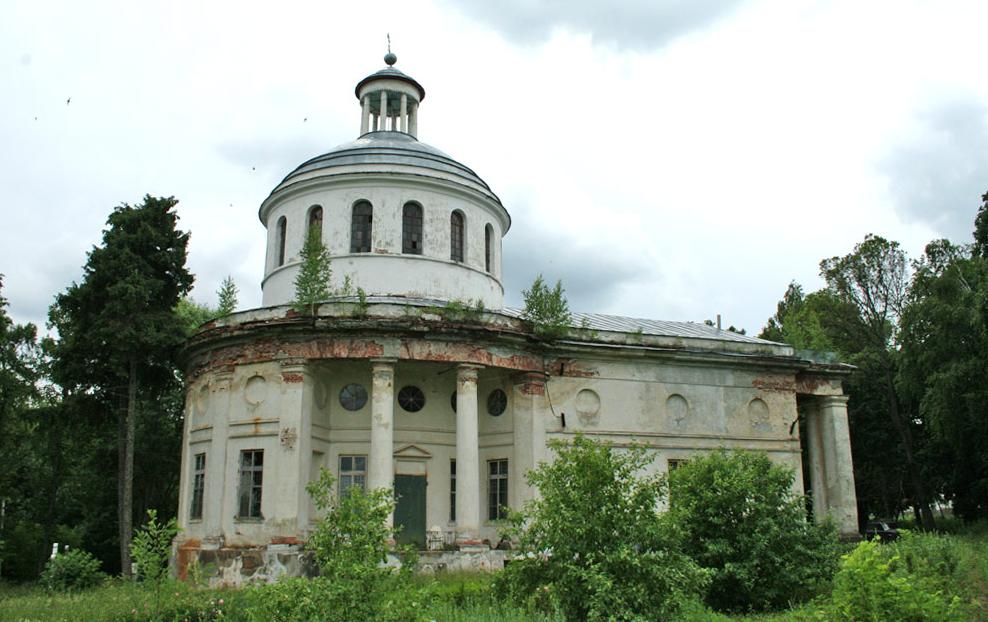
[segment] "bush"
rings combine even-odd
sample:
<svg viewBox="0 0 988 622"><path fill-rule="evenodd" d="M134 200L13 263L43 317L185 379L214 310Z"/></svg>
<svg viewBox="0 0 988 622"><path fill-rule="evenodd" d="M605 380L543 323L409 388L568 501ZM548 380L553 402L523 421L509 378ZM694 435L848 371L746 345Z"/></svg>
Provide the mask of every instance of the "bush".
<svg viewBox="0 0 988 622"><path fill-rule="evenodd" d="M551 340L557 339L567 332L571 320L571 316L562 286L561 281L557 281L554 289L549 289L540 273L529 290L523 290L524 307L522 318L532 324L536 334L546 339Z"/></svg>
<svg viewBox="0 0 988 622"><path fill-rule="evenodd" d="M136 572L141 579L150 583L158 583L167 577L169 560L172 542L179 531L174 517L164 524L158 523L156 510L151 509L147 510L148 521L133 537L129 550L136 565Z"/></svg>
<svg viewBox="0 0 988 622"><path fill-rule="evenodd" d="M42 584L48 591L65 591L89 589L98 585L107 577L100 569L100 562L87 552L79 548L56 556L47 563L40 578Z"/></svg>
<svg viewBox="0 0 988 622"><path fill-rule="evenodd" d="M792 495L793 471L774 463L764 454L720 451L692 459L669 475L670 507L665 518L685 539L685 552L698 564L712 573L712 581L706 599L709 606L720 611L757 611L781 608L791 603L809 599L828 585L836 569L838 556L836 532L831 525L817 525L807 521L802 498Z"/></svg>
<svg viewBox="0 0 988 622"><path fill-rule="evenodd" d="M859 622L884 622L888 620L898 620L914 622L929 621L959 621L967 619L960 600L956 597L948 597L938 591L933 591L908 572L894 546L884 550L881 545L873 541L863 541L851 553L843 557L840 569L835 579L833 592L826 619Z"/></svg>
<svg viewBox="0 0 988 622"><path fill-rule="evenodd" d="M707 575L682 553L673 532L665 528L656 511L664 490L660 478L636 476L650 460L641 446L625 452L614 451L612 447L577 435L569 445L556 441L549 444L557 453L554 461L526 474L529 484L539 488L540 497L527 503L522 512L513 514L507 535L519 539L519 554L496 579L497 589L516 602L528 602L530 607L551 614L557 608L572 620L644 620L667 619L684 604L702 593Z"/></svg>

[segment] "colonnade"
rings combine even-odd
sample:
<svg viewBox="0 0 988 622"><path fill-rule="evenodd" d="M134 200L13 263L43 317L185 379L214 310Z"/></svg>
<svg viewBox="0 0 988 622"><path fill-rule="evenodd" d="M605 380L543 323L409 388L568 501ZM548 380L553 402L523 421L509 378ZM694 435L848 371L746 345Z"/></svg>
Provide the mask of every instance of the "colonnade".
<svg viewBox="0 0 988 622"><path fill-rule="evenodd" d="M373 131L393 131L407 133L417 138L417 118L418 102L414 99L410 99L406 93L393 93L400 97L398 115L388 114L389 94L388 90L382 90L378 93L369 93L364 95L361 102L362 106L361 134ZM375 95L379 97L379 106L377 115L372 110L372 99Z"/></svg>

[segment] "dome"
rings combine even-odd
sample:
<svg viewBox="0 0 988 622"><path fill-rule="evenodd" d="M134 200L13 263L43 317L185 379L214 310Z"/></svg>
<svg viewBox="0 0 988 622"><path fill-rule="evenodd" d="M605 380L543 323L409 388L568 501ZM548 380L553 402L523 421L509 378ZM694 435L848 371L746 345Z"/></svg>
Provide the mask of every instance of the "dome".
<svg viewBox="0 0 988 622"><path fill-rule="evenodd" d="M423 100L425 96L424 88L415 80L401 71L390 66L367 76L358 83L355 89L355 94L359 100L361 96L361 89L370 82L380 79L393 79L405 82L412 86L418 91L419 97L419 101Z"/></svg>
<svg viewBox="0 0 988 622"><path fill-rule="evenodd" d="M436 148L421 142L407 133L392 131L376 131L364 134L354 141L340 145L324 154L315 157L303 163L286 176L278 186L272 191L272 195L297 181L317 177L374 172L405 173L414 175L434 177L462 185L484 195L503 209L500 199L475 172Z"/></svg>

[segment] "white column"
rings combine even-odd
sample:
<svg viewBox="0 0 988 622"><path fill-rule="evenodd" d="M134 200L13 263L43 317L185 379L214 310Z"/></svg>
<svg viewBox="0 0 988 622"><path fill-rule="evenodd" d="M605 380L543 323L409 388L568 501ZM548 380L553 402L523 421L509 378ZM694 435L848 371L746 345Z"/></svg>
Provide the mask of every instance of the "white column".
<svg viewBox="0 0 988 622"><path fill-rule="evenodd" d="M274 512L266 516L280 526L281 536L302 536L309 523L308 517L309 499L305 486L309 477L311 457L311 417L313 398L313 383L310 367L306 359L293 359L281 361L281 386L279 400L278 444L275 455L266 455L265 465L276 463L280 465L276 472L265 472L265 481L277 502L268 507L274 507Z"/></svg>
<svg viewBox="0 0 988 622"><path fill-rule="evenodd" d="M818 402L814 399L808 399L805 408L806 436L805 442L807 445L808 455L809 475L813 505L813 514L815 522L823 522L828 516L828 509L824 463L824 456L821 435L821 418Z"/></svg>
<svg viewBox="0 0 988 622"><path fill-rule="evenodd" d="M408 133L413 136L417 138L417 119L418 101L412 101L411 106L409 112L409 128Z"/></svg>
<svg viewBox="0 0 988 622"><path fill-rule="evenodd" d="M370 115L370 97L366 95L362 98L362 106L361 129L361 135L366 133L369 131Z"/></svg>
<svg viewBox="0 0 988 622"><path fill-rule="evenodd" d="M407 95L402 92L400 102L400 132L407 132Z"/></svg>
<svg viewBox="0 0 988 622"><path fill-rule="evenodd" d="M536 491L527 485L524 474L536 467L545 445L544 413L545 409L545 375L542 371L518 374L514 379L511 407L513 430L513 462L509 466L509 502L513 508L520 508L524 502L533 498Z"/></svg>
<svg viewBox="0 0 988 622"><path fill-rule="evenodd" d="M394 421L394 359L372 359L371 428L371 443L368 470L368 489L373 490L383 488L392 494L394 485L393 453ZM388 520L388 524L392 525L393 515Z"/></svg>
<svg viewBox="0 0 988 622"><path fill-rule="evenodd" d="M380 111L379 115L380 123L379 131L387 131L387 126L388 112L387 105L387 91L382 89L380 96Z"/></svg>
<svg viewBox="0 0 988 622"><path fill-rule="evenodd" d="M823 451L826 462L827 494L828 509L842 535L853 536L858 535L858 520L847 412L847 396L827 396L820 399Z"/></svg>
<svg viewBox="0 0 988 622"><path fill-rule="evenodd" d="M457 409L456 416L456 456L457 464L456 519L456 543L461 546L479 546L480 510L480 475L478 437L477 377L480 366L467 364L458 366L456 396Z"/></svg>

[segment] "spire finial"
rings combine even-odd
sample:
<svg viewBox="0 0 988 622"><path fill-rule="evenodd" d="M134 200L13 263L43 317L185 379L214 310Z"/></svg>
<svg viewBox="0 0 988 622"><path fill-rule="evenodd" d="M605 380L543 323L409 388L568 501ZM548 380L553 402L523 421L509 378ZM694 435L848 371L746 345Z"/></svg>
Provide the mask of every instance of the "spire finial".
<svg viewBox="0 0 988 622"><path fill-rule="evenodd" d="M384 58L385 63L389 66L393 66L397 60L397 55L393 54L391 50L390 33L387 33L387 39L388 49L387 53Z"/></svg>

